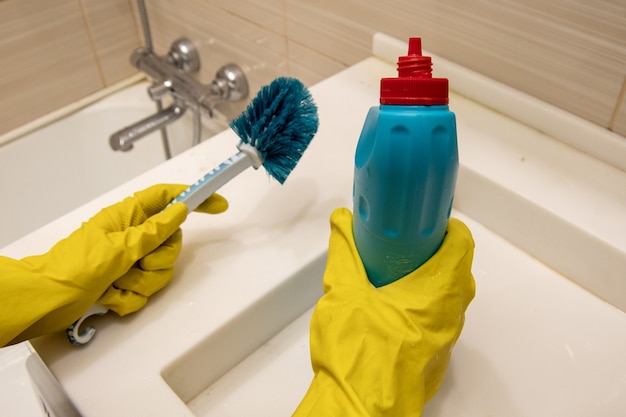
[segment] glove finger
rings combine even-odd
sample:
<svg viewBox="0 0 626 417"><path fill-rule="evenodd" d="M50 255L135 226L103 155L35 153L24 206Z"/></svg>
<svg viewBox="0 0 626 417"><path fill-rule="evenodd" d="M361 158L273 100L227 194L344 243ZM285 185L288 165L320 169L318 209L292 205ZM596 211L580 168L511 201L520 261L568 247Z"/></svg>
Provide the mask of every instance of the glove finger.
<svg viewBox="0 0 626 417"><path fill-rule="evenodd" d="M176 184L157 184L137 192L131 197L126 198L120 202L105 208L90 220L101 228L108 231L119 231L142 224L151 216L160 212L177 196L188 187L186 185Z"/></svg>
<svg viewBox="0 0 626 417"><path fill-rule="evenodd" d="M141 295L130 291L110 287L97 301L97 303L117 313L118 315L123 316L140 310L147 302L147 297Z"/></svg>
<svg viewBox="0 0 626 417"><path fill-rule="evenodd" d="M174 274L173 268L148 271L143 271L137 267L133 267L125 274L113 283L113 287L122 290L132 291L133 292L143 296L148 297L165 287L171 280Z"/></svg>
<svg viewBox="0 0 626 417"><path fill-rule="evenodd" d="M180 228L162 244L162 245L139 260L139 267L145 271L152 271L164 269L172 269L182 249L182 240L183 236L182 231Z"/></svg>
<svg viewBox="0 0 626 417"><path fill-rule="evenodd" d="M143 223L147 217L141 207L137 205L135 200L131 197L128 197L123 200L112 205L104 208L86 222L90 226L94 226L106 232L112 232L124 230L131 226Z"/></svg>
<svg viewBox="0 0 626 417"><path fill-rule="evenodd" d="M161 212L173 200L189 187L187 185L179 184L157 184L135 193L134 195L103 209L88 221L99 228L111 232L124 230L130 227L142 224L151 216ZM212 214L217 214L225 211L228 207L228 203L221 195L213 194L194 211Z"/></svg>
<svg viewBox="0 0 626 417"><path fill-rule="evenodd" d="M136 193L134 196L143 208L148 217L159 212L169 204L173 200L190 186L182 184L157 184ZM228 207L228 203L224 197L218 194L213 194L198 207L195 211L211 214L218 214L225 211Z"/></svg>
<svg viewBox="0 0 626 417"><path fill-rule="evenodd" d="M160 212L173 200L181 193L189 187L187 185L179 184L157 184L135 193L134 197L139 204L143 209L146 215L149 217Z"/></svg>
<svg viewBox="0 0 626 417"><path fill-rule="evenodd" d="M174 184L157 184L135 193L132 197L128 197L120 202L105 208L92 218L89 222L94 224L103 229L112 232L125 230L130 227L140 225L145 222L148 218L162 211L179 194L188 187L184 185Z"/></svg>
<svg viewBox="0 0 626 417"><path fill-rule="evenodd" d="M215 193L197 207L194 211L197 212L211 214L218 214L224 212L228 209L228 202L222 195Z"/></svg>
<svg viewBox="0 0 626 417"><path fill-rule="evenodd" d="M372 287L367 278L367 275L354 241L352 227L352 213L346 208L337 208L331 215L330 221L331 225L331 232L329 242L328 256L326 270L324 277L324 291L327 292L336 287L343 286L358 287L364 289Z"/></svg>
<svg viewBox="0 0 626 417"><path fill-rule="evenodd" d="M121 247L125 248L125 253L131 264L133 264L137 261L156 249L171 236L173 235L187 217L187 209L185 205L181 203L177 203L152 216L140 225L129 228L125 230L109 234L109 239L112 245L117 248Z"/></svg>
<svg viewBox="0 0 626 417"><path fill-rule="evenodd" d="M405 292L427 294L432 299L434 294L438 293L445 294L456 294L460 292L465 293L471 297L468 302L473 298L475 288L471 270L474 248L474 242L470 231L464 223L457 219L451 218L448 224L446 235L439 250L425 263L419 268L399 280L386 286L393 292L401 293Z"/></svg>
<svg viewBox="0 0 626 417"><path fill-rule="evenodd" d="M461 221L455 218L450 218L447 228L446 235L439 250L431 259L438 260L437 258L447 258L451 256L461 257L472 256L474 247L475 246L471 232L467 226Z"/></svg>

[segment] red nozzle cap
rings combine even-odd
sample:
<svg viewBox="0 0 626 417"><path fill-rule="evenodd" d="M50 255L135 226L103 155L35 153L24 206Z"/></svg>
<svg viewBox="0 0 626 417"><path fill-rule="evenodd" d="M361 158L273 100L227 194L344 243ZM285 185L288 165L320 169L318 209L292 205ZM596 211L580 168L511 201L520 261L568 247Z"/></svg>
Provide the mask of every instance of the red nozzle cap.
<svg viewBox="0 0 626 417"><path fill-rule="evenodd" d="M381 78L380 104L414 105L435 105L448 104L448 80L444 78L432 78L432 63L430 57L422 55L421 38L409 38L408 55L399 57L397 71L398 69L398 78Z"/></svg>

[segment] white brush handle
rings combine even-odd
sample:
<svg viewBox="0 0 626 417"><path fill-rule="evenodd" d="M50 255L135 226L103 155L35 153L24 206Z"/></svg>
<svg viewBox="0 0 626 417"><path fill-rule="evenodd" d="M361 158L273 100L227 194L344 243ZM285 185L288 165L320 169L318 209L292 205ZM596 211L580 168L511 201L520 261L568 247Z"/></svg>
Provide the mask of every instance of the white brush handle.
<svg viewBox="0 0 626 417"><path fill-rule="evenodd" d="M254 164L253 160L245 153L240 151L206 174L184 191L169 204L183 202L188 208L188 213L194 210L221 187L240 173Z"/></svg>

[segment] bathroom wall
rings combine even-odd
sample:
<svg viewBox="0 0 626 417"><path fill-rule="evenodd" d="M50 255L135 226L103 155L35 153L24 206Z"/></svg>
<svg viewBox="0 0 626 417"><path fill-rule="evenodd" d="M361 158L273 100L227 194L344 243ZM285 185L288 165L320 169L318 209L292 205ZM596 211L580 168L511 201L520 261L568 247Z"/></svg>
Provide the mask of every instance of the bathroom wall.
<svg viewBox="0 0 626 417"><path fill-rule="evenodd" d="M626 105L622 105L626 91L626 3L622 0L388 0L369 1L347 0L177 0L146 0L156 51L163 54L175 38L184 35L192 39L200 49L203 66L200 78L209 82L219 66L231 60L242 65L248 74L254 91L278 75L294 75L310 85L370 55L371 35L378 30L404 40L411 36L423 36L425 49L492 77L626 136ZM142 42L134 0L0 0L0 51L2 70L0 85L5 93L0 98L0 134L133 74L128 61L129 53Z"/></svg>
<svg viewBox="0 0 626 417"><path fill-rule="evenodd" d="M0 0L0 107L0 135L60 108L125 78L134 73L128 59L131 50L141 44L129 0Z"/></svg>

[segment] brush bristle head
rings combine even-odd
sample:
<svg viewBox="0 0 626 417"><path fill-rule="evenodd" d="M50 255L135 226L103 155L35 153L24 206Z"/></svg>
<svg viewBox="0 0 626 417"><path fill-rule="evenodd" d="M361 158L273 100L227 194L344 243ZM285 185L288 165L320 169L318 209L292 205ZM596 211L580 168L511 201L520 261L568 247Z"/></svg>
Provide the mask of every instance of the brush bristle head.
<svg viewBox="0 0 626 417"><path fill-rule="evenodd" d="M260 153L263 160L263 166L270 175L282 184L297 164L316 132L319 124L317 108L309 91L300 81L294 78L281 77L276 79L268 85L264 86L250 103L244 112L231 122L230 126L244 143L251 145Z"/></svg>

